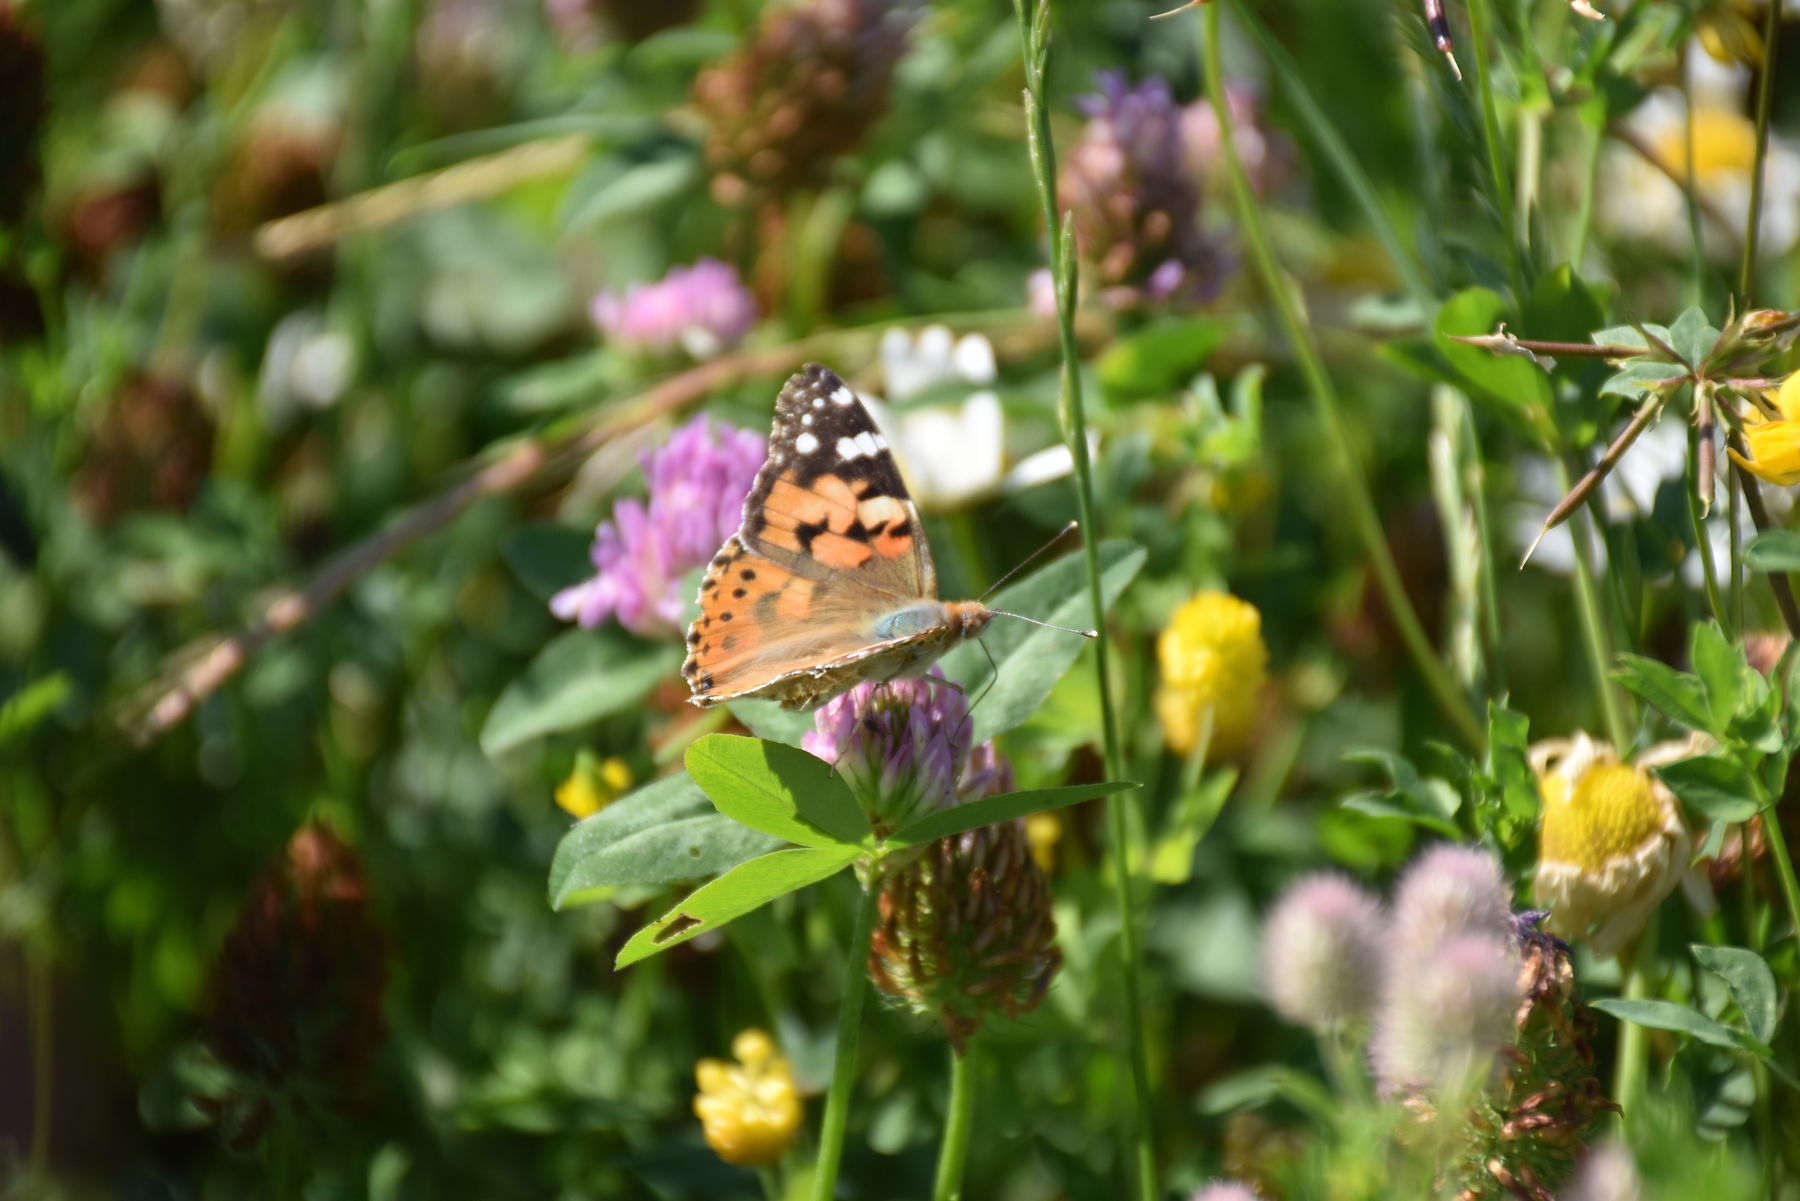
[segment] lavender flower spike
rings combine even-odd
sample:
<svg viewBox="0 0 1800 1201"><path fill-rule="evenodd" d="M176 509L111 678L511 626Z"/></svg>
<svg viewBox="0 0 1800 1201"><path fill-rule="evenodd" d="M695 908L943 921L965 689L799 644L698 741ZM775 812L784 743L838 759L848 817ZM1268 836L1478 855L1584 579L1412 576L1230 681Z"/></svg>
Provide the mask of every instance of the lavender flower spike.
<svg viewBox="0 0 1800 1201"><path fill-rule="evenodd" d="M693 595L683 576L706 563L738 526L744 501L767 454L762 436L710 420L702 414L678 430L665 445L641 459L649 487L646 501L629 498L617 502L611 520L599 524L590 555L598 574L553 596L550 608L556 616L592 628L612 617L641 638L681 634Z"/></svg>
<svg viewBox="0 0 1800 1201"><path fill-rule="evenodd" d="M689 267L673 267L661 281L630 286L623 294L600 292L592 303L592 318L608 340L629 352L664 356L679 348L693 359L708 359L735 347L757 320L756 302L730 265L705 256Z"/></svg>
<svg viewBox="0 0 1800 1201"><path fill-rule="evenodd" d="M965 696L944 684L942 672L934 667L931 674L938 681L911 679L859 684L815 712L815 731L803 737L802 748L836 767L871 822L878 837L893 833L921 817L958 803L958 784L970 762L972 725Z"/></svg>

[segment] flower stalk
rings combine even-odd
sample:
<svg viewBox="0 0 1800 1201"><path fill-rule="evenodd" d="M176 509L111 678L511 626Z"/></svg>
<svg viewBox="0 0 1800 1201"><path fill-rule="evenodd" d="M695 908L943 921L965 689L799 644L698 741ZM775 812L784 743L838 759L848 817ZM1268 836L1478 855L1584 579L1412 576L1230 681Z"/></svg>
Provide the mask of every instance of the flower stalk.
<svg viewBox="0 0 1800 1201"><path fill-rule="evenodd" d="M813 1178L812 1201L833 1201L841 1164L860 1033L860 1019L870 986L864 967L875 918L878 889L872 886L860 889L845 964L845 983L838 1016L834 1064L820 1132L820 1147Z"/></svg>
<svg viewBox="0 0 1800 1201"><path fill-rule="evenodd" d="M1336 393L1275 259L1257 202L1249 184L1230 122L1221 123L1221 143L1238 212L1240 228L1256 272L1292 346L1330 444L1340 449L1346 505L1352 522L1367 552L1379 589L1419 673L1458 733L1472 747L1480 748L1486 739L1466 699L1450 676L1423 629L1405 590L1361 471L1357 465ZM1216 6L1205 9L1203 51L1207 91L1217 112L1228 112L1219 44L1221 19Z"/></svg>
<svg viewBox="0 0 1800 1201"><path fill-rule="evenodd" d="M942 1143L934 1182L933 1201L960 1201L974 1115L974 1069L977 1047L977 1040L972 1036L960 1052L953 1049L950 1059L949 1097Z"/></svg>
<svg viewBox="0 0 1800 1201"><path fill-rule="evenodd" d="M1111 691L1108 641L1101 615L1104 611L1094 498L1093 469L1087 444L1085 410L1075 330L1078 268L1070 218L1057 213L1057 170L1049 114L1044 102L1050 42L1050 0L1013 0L1020 33L1026 85L1024 92L1029 150L1044 219L1056 299L1058 334L1062 360L1063 433L1074 462L1078 513L1085 532L1083 543L1087 589L1099 636L1095 640L1097 692L1102 719L1103 759L1108 778L1123 777L1122 751ZM1124 1025L1132 1090L1131 1120L1125 1130L1135 1195L1143 1201L1159 1196L1151 1135L1151 1104L1148 1047L1143 1021L1139 934L1132 878L1127 794L1116 794L1106 799L1115 895L1120 917L1121 977ZM1222 92L1212 97L1217 113L1230 111ZM1230 121L1221 120L1221 130L1230 141Z"/></svg>

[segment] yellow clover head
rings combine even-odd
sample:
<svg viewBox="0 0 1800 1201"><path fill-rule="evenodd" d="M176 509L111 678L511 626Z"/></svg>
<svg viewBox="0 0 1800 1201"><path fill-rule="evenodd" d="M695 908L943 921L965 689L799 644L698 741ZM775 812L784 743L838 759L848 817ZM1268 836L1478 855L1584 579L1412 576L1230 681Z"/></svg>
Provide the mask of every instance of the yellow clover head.
<svg viewBox="0 0 1800 1201"><path fill-rule="evenodd" d="M1207 730L1206 753L1209 760L1230 756L1242 748L1252 727L1260 692L1267 679L1268 654L1261 632L1258 609L1226 592L1200 591L1177 610L1159 638L1157 650L1162 679L1154 702L1167 745L1179 755L1194 754Z"/></svg>
<svg viewBox="0 0 1800 1201"><path fill-rule="evenodd" d="M701 1060L695 1068L699 1092L694 1101L694 1111L701 1120L706 1143L726 1162L745 1167L766 1167L778 1161L791 1146L802 1120L802 1106L788 1062L779 1055L772 1039L763 1030L746 1029L733 1040L732 1051L738 1062L734 1064L711 1058Z"/></svg>

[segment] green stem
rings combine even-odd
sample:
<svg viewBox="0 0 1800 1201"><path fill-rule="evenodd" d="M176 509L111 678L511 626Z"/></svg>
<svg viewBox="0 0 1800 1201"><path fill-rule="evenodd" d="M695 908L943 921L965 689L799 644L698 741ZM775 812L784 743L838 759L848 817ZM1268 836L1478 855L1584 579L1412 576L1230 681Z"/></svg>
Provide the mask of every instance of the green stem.
<svg viewBox="0 0 1800 1201"><path fill-rule="evenodd" d="M53 1109L53 1050L55 1010L48 936L35 931L25 939L29 1025L31 1033L34 1115L30 1154L30 1178L41 1183L48 1181Z"/></svg>
<svg viewBox="0 0 1800 1201"><path fill-rule="evenodd" d="M1496 212L1504 214L1511 211L1512 190L1507 177L1498 109L1488 64L1488 51L1498 43L1493 40L1489 0L1469 0L1467 11L1470 28L1472 50L1470 55L1480 111L1484 150L1489 169ZM1522 303L1525 295L1525 282L1518 230L1504 230L1510 253L1508 261L1509 277L1515 297Z"/></svg>
<svg viewBox="0 0 1800 1201"><path fill-rule="evenodd" d="M1311 393L1327 443L1340 451L1345 507L1366 552L1383 598L1414 664L1457 731L1468 744L1479 749L1485 739L1465 697L1454 683L1425 633L1406 594L1352 446L1333 385L1316 352L1305 323L1276 262L1258 206L1247 180L1230 121L1220 120L1222 147L1237 207L1241 232L1258 276L1277 313ZM1217 113L1228 113L1219 47L1220 14L1216 5L1205 8L1203 52L1208 95Z"/></svg>
<svg viewBox="0 0 1800 1201"><path fill-rule="evenodd" d="M1699 474L1699 431L1690 424L1688 432L1688 474L1690 483L1683 491L1702 566L1705 590L1711 612L1728 638L1735 640L1734 625L1719 588L1711 544L1700 509L1700 500L1697 489Z"/></svg>
<svg viewBox="0 0 1800 1201"><path fill-rule="evenodd" d="M1578 512L1569 524L1573 555L1577 617L1608 739L1622 753L1629 743L1629 732L1619 700L1609 676L1612 653L1594 583L1593 554L1593 518L1588 514ZM1561 490L1566 494L1570 490L1572 474L1566 461L1558 458Z"/></svg>
<svg viewBox="0 0 1800 1201"><path fill-rule="evenodd" d="M1756 103L1756 139L1748 214L1738 280L1739 311L1749 308L1759 243L1760 216L1765 198L1765 169L1781 21L1781 4L1770 3L1766 8L1763 35L1764 47Z"/></svg>
<svg viewBox="0 0 1800 1201"><path fill-rule="evenodd" d="M1589 116L1594 104L1590 101L1581 107L1581 124L1586 136L1582 161L1585 184L1579 200L1573 235L1566 261L1578 272L1585 257L1592 226L1594 203L1599 181L1599 166L1603 142L1604 104L1598 105L1598 115Z"/></svg>
<svg viewBox="0 0 1800 1201"><path fill-rule="evenodd" d="M1776 805L1770 801L1762 809L1766 835L1775 869L1794 929L1795 938L1800 938L1800 885L1797 881L1794 868L1780 823ZM1760 799L1768 801L1766 794Z"/></svg>
<svg viewBox="0 0 1800 1201"><path fill-rule="evenodd" d="M1627 1021L1621 1024L1619 1050L1614 1079L1613 1098L1622 1108L1620 1122L1628 1127L1640 1122L1640 1103L1644 1095L1648 1064L1648 1028L1638 1023ZM1655 953L1655 917L1652 913L1649 924L1625 952L1626 968L1623 996L1627 1000L1647 999L1651 990L1649 976L1645 966Z"/></svg>
<svg viewBox="0 0 1800 1201"><path fill-rule="evenodd" d="M1075 331L1078 273L1072 232L1057 213L1055 152L1048 112L1043 103L1049 48L1050 0L1013 0L1019 24L1026 79L1025 102L1029 148L1049 244L1050 267L1055 281L1064 401L1063 433L1074 462L1078 513L1084 531L1083 548L1088 593L1094 618L1097 690L1101 713L1104 764L1109 779L1124 776L1123 758L1112 696L1095 512L1093 472L1086 436L1085 409ZM1119 911L1124 1030L1132 1090L1132 1114L1123 1131L1134 1194L1142 1201L1152 1201L1159 1194L1154 1154L1148 1043L1143 1017L1140 938L1132 880L1127 793L1108 797L1107 808L1116 904Z"/></svg>
<svg viewBox="0 0 1800 1201"><path fill-rule="evenodd" d="M860 891L847 958L845 983L839 1011L834 1065L820 1133L820 1147L813 1182L813 1201L833 1201L842 1157L859 1038L861 1015L868 989L865 961L875 918L878 889L873 883Z"/></svg>
<svg viewBox="0 0 1800 1201"><path fill-rule="evenodd" d="M973 1036L960 1054L952 1049L949 1088L949 1101L933 1194L934 1201L960 1201L974 1113L974 1066L976 1042Z"/></svg>

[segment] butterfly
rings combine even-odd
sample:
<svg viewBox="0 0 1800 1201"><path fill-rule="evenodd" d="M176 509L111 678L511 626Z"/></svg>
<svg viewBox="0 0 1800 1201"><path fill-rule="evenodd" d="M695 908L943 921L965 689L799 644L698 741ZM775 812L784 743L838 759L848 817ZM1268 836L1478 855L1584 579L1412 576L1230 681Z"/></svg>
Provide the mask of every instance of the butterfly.
<svg viewBox="0 0 1800 1201"><path fill-rule="evenodd" d="M699 591L700 614L688 631L684 673L696 706L749 697L772 698L789 710L809 710L858 683L921 675L955 643L978 636L995 615L1013 616L972 601L940 601L935 569L921 521L885 440L860 399L834 372L814 362L790 377L777 398L768 456L745 503L742 523L707 566Z"/></svg>

